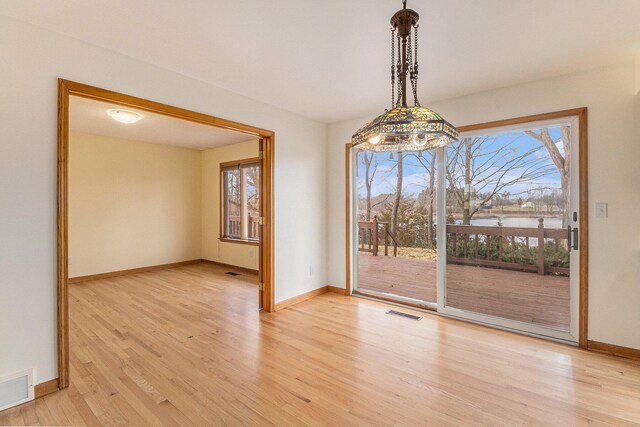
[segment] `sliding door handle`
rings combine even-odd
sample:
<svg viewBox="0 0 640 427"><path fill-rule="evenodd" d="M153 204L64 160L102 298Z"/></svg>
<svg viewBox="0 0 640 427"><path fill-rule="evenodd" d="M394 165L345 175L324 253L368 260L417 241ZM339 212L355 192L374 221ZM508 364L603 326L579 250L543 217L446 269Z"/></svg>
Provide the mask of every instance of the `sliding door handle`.
<svg viewBox="0 0 640 427"><path fill-rule="evenodd" d="M578 250L579 248L579 229L577 228L573 228L569 225L567 226L568 236L568 248L569 252L572 250Z"/></svg>

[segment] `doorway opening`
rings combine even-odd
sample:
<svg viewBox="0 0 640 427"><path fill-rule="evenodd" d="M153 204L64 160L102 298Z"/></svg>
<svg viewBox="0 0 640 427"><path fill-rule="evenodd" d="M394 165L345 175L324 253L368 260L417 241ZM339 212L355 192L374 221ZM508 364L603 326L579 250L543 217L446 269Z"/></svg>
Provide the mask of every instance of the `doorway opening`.
<svg viewBox="0 0 640 427"><path fill-rule="evenodd" d="M446 147L414 153L373 153L347 149L348 204L349 210L347 225L352 243L348 245L348 281L353 293L430 310L467 320L586 346L587 287L586 108L462 127L459 141Z"/></svg>
<svg viewBox="0 0 640 427"><path fill-rule="evenodd" d="M273 172L274 132L119 93L60 79L59 85L58 144L58 368L59 372L58 387L63 389L69 385L69 304L68 284L70 280L69 251L70 244L69 227L69 158L70 139L78 137L70 131L70 106L74 102L93 102L113 106L109 111L117 113L119 108L129 109L129 113L173 120L198 129L191 134L192 143L198 144L198 132L202 133L202 139L232 138L220 147L186 147L195 152L182 157L191 158L199 166L203 164L201 176L187 176L192 172L186 167L176 173L177 178L175 182L169 176L164 183L177 195L176 203L152 204L158 200L140 190L129 201L141 198L151 202L153 209L165 211L183 203L190 204L188 192L194 192L193 198L199 197L200 183L190 187L187 182L191 178L202 181L202 215L207 206L213 211L212 204L205 201L205 195L210 193L204 185L214 188L216 192L222 189L222 185L216 186L211 177L222 180L221 165L240 159L238 154L219 153L220 150L238 145L251 152L254 167L251 176L249 209L245 209L247 223L251 234L247 237L243 251L244 255L251 254L257 263L258 284L256 292L257 306L266 311L273 311L274 304L273 259ZM168 267L187 265L210 260L209 256L199 256L194 260L192 253L187 261L140 268L123 268L116 271L112 267L96 266L96 271L113 270L107 274L83 274L74 270L75 281L94 277L109 277L141 271L153 271ZM154 165L155 170L173 170L172 153L164 153L168 159L166 164ZM253 271L234 262L232 267L217 259L217 268ZM149 171L133 171L144 182L153 181ZM142 258L158 249L156 245L136 251ZM104 145L104 153L117 153L117 143ZM161 140L170 132L155 128L155 137ZM123 214L121 220L125 223L136 215L135 210ZM222 244L223 237L221 229L218 235L208 239ZM112 182L124 179L116 175L104 181ZM202 248L203 254L207 246L203 236ZM182 249L184 253L190 254L188 247ZM182 209L181 214L195 209ZM196 223L200 222L198 218L189 218ZM201 154L193 150L203 150ZM210 219L209 223L218 223Z"/></svg>

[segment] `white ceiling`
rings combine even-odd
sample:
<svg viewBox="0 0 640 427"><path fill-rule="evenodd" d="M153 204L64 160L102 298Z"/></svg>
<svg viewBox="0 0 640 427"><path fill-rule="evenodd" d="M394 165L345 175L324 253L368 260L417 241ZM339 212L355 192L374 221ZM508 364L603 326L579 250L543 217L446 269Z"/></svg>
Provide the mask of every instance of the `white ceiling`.
<svg viewBox="0 0 640 427"><path fill-rule="evenodd" d="M201 150L250 140L254 137L242 133L161 115L105 102L97 101L71 95L69 108L70 116L69 127L72 131L159 144L169 145ZM132 124L126 124L115 121L105 111L113 108L119 108L138 112L145 117L141 120Z"/></svg>
<svg viewBox="0 0 640 427"><path fill-rule="evenodd" d="M400 0L198 0L118 0L102 1L70 0L0 1L0 13L24 21L83 40L323 122L330 122L376 112L388 106L390 48L389 17L402 6ZM421 76L419 84L420 98L423 104L433 101L629 60L640 51L640 0L409 0L408 6L421 14L419 51Z"/></svg>

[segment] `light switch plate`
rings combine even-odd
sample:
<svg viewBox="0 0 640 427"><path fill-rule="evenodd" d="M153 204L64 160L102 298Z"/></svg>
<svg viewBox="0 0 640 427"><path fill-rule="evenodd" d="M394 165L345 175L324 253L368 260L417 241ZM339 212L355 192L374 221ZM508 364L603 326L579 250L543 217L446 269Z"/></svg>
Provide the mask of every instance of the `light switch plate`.
<svg viewBox="0 0 640 427"><path fill-rule="evenodd" d="M596 212L596 218L607 218L608 216L608 203L605 203L599 202L595 204Z"/></svg>

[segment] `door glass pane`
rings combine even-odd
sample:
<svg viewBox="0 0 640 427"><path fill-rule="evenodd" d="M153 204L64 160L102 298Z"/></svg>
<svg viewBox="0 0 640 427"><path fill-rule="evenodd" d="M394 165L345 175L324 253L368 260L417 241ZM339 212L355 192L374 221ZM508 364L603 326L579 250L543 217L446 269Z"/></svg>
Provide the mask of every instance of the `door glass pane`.
<svg viewBox="0 0 640 427"><path fill-rule="evenodd" d="M430 150L419 153L383 153L357 152L357 215L358 225L357 288L361 291L374 291L388 297L403 297L425 302L436 302L436 150Z"/></svg>
<svg viewBox="0 0 640 427"><path fill-rule="evenodd" d="M570 129L567 125L546 128L463 138L458 142L447 147L446 175L447 249L446 288L446 306L482 314L544 326L563 331L570 331L570 293L568 235L570 176Z"/></svg>
<svg viewBox="0 0 640 427"><path fill-rule="evenodd" d="M247 199L247 237L251 240L256 240L259 238L258 227L260 212L259 183L259 167L256 163L243 168L243 172L245 181L246 188L245 192Z"/></svg>

